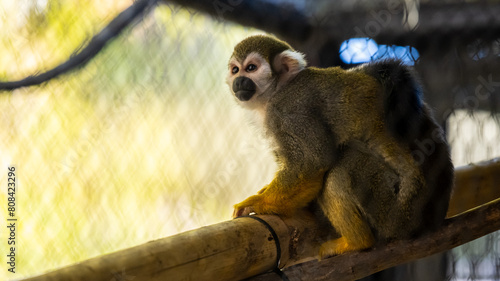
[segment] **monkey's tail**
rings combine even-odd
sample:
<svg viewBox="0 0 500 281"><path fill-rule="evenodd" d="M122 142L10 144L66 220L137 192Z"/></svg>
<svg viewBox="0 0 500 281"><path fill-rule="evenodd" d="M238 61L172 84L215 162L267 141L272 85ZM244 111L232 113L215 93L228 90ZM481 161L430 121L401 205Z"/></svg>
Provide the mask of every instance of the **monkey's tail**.
<svg viewBox="0 0 500 281"><path fill-rule="evenodd" d="M405 65L401 61L395 60L383 60L368 64L364 69L366 73L378 80L383 87L383 95L385 114L385 120L389 130L393 133L396 138L407 142L412 140L416 137L415 133L418 132L418 127L421 122L420 118L422 115L423 106L422 95L422 88L418 79L411 68Z"/></svg>
<svg viewBox="0 0 500 281"><path fill-rule="evenodd" d="M446 214L453 181L453 165L450 159L449 148L443 131L435 121L429 108L422 100L422 87L418 78L413 69L396 60L383 60L378 62L370 63L364 68L365 72L378 80L383 87L383 95L386 125L391 134L402 143L407 144L425 179L426 191L430 193L426 196L427 202L414 202L415 206L421 205L423 211L424 227L432 229L440 225Z"/></svg>

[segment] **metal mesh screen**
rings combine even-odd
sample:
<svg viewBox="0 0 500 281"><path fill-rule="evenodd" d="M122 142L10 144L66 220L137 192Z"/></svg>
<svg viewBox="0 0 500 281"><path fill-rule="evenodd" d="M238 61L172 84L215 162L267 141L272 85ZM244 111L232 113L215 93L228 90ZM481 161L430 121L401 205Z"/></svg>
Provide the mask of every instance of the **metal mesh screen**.
<svg viewBox="0 0 500 281"><path fill-rule="evenodd" d="M255 134L243 112L232 99L224 82L228 59L234 44L255 31L220 22L173 5L159 5L156 9L114 41L83 69L61 77L42 86L18 90L0 95L1 132L0 145L2 174L1 217L7 218L7 167L15 166L17 170L17 274L8 273L5 254L8 245L5 231L1 232L2 265L0 279L16 279L53 269L99 255L231 218L233 203L242 200L270 180L275 169L275 164L262 139ZM98 30L118 12L129 5L131 1L91 1L77 4L73 1L24 2L22 12L4 0L3 21L0 61L2 79L14 79L51 67L64 60L80 43Z"/></svg>
<svg viewBox="0 0 500 281"><path fill-rule="evenodd" d="M16 274L8 273L5 254L1 259L0 279L16 279L43 272L99 255L230 218L233 204L254 193L271 179L276 167L268 147L248 114L234 103L224 82L228 59L234 45L246 36L263 32L222 21L170 4L162 4L106 47L98 56L81 69L39 86L0 94L0 166L2 170L0 200L3 207L7 204L7 167L15 166L17 172L16 211L19 226L16 230L17 256ZM500 155L500 129L494 105L497 101L500 82L498 68L490 63L498 60L498 41L478 42L465 48L459 44L444 51L434 42L398 46L378 44L370 39L347 39L337 52L346 65L384 57L397 57L415 65L431 95L432 104L446 122L455 166ZM127 0L91 1L14 1L1 1L0 74L1 80L14 80L57 65L131 2ZM453 251L448 255L448 280L499 280L499 236L495 233ZM6 232L0 234L0 250L8 249ZM9 217L6 208L1 207L0 215ZM478 97L474 92L479 85L484 85ZM307 14L312 6L299 5Z"/></svg>

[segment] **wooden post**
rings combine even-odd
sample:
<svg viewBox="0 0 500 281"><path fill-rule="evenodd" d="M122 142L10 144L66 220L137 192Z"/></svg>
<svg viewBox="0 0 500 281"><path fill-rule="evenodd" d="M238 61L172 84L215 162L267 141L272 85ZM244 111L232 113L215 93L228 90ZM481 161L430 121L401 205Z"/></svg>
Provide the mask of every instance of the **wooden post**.
<svg viewBox="0 0 500 281"><path fill-rule="evenodd" d="M455 173L455 185L450 202L450 205L448 211L448 217L450 217L458 214L496 199L496 198L500 198L500 158L496 158L491 160L468 165L456 168Z"/></svg>
<svg viewBox="0 0 500 281"><path fill-rule="evenodd" d="M283 220L276 216L256 216L252 218L245 217L208 226L98 257L39 276L27 279L32 281L51 280L94 280L98 281L123 280L222 280L239 280L270 271L277 266L278 259L280 268L288 268L284 271L293 276L303 276L297 280L323 280L310 277L316 270L308 270L309 267L317 269L316 273L321 275L327 271L340 273L357 270L356 274L351 274L349 278L358 278L386 268L459 245L500 228L500 200L482 208L453 218L439 231L413 241L398 241L393 246L389 245L370 251L346 254L319 262L315 261L319 245L337 235L327 221L318 220L312 213L305 211L293 217ZM498 159L476 165L456 169L455 190L450 203L449 215L460 213L469 208L499 198L500 161ZM273 280L278 274L269 274L254 280ZM369 262L370 266L356 263L362 260ZM403 252L396 251L404 246Z"/></svg>

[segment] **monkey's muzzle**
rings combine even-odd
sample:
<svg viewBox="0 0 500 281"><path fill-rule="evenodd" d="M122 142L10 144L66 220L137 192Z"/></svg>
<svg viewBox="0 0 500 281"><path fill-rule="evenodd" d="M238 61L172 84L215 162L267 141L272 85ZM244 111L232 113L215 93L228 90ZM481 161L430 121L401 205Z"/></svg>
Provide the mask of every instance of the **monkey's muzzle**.
<svg viewBox="0 0 500 281"><path fill-rule="evenodd" d="M250 100L255 93L256 91L256 86L254 82L249 78L242 76L236 78L233 82L232 88L235 95L240 101L246 101Z"/></svg>

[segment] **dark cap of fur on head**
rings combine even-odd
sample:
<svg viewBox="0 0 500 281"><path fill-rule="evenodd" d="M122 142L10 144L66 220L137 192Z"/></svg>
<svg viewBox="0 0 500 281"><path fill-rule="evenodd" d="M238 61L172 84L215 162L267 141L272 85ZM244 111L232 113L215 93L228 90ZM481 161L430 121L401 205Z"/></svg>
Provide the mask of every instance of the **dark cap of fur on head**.
<svg viewBox="0 0 500 281"><path fill-rule="evenodd" d="M286 50L294 50L289 44L274 37L263 35L255 35L247 38L242 41L235 46L232 56L239 60L243 60L252 52L256 52L262 55L268 62L272 62L272 61L276 55Z"/></svg>

